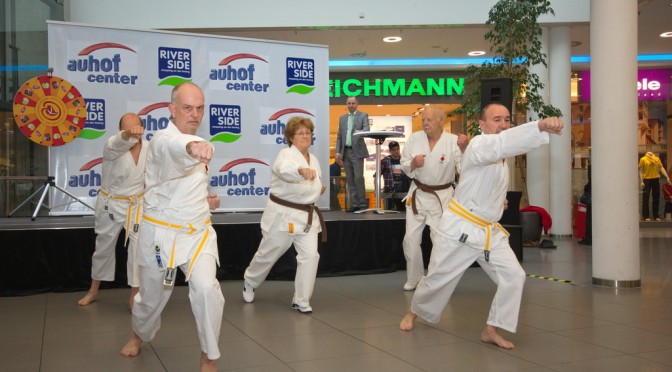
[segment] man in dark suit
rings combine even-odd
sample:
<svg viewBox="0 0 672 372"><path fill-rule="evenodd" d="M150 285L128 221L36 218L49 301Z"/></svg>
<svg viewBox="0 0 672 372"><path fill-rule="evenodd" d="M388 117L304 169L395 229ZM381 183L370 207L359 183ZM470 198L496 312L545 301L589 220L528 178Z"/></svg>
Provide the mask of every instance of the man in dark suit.
<svg viewBox="0 0 672 372"><path fill-rule="evenodd" d="M345 167L346 180L349 191L350 201L350 212L368 208L367 201L365 195L365 183L363 175L364 159L369 156L368 150L363 137L357 136L353 136L353 134L361 131L369 131L369 123L368 114L357 110L358 106L358 101L356 97L348 97L346 103L349 113L341 116L339 119L339 128L337 138L335 158L338 164Z"/></svg>

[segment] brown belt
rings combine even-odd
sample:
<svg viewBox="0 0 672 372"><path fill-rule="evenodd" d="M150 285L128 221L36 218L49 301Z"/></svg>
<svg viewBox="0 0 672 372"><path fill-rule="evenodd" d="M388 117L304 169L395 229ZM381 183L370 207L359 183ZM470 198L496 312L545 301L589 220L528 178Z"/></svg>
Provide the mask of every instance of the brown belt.
<svg viewBox="0 0 672 372"><path fill-rule="evenodd" d="M416 186L416 188L413 192L411 198L412 210L414 214L418 214L416 203L416 199L415 194L418 189L425 192L433 194L439 200L439 204L441 204L441 200L439 196L435 191L446 189L452 187L452 183L448 183L443 185L435 185L437 186L430 185L426 185L416 179L412 179Z"/></svg>
<svg viewBox="0 0 672 372"><path fill-rule="evenodd" d="M308 214L308 219L306 227L303 231L307 233L310 229L312 225L313 215L313 211L317 212L318 218L319 218L322 231L322 237L321 241L326 242L327 238L327 234L326 225L323 217L318 207L313 204L303 204L295 203L281 199L274 195L270 193L270 200L280 205L291 208L307 212Z"/></svg>

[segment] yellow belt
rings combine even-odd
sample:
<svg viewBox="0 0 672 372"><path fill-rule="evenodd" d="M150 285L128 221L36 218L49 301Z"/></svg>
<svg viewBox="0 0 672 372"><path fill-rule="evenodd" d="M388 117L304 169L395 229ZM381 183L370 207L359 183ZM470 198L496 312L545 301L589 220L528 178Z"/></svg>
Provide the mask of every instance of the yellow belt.
<svg viewBox="0 0 672 372"><path fill-rule="evenodd" d="M153 224L171 229L177 232L182 232L190 235L196 233L197 231L193 224L189 223L185 224L175 224L170 222L159 220L143 214L143 220ZM200 254L207 240L209 233L209 229L205 229L205 232L190 262L186 275L186 281L188 281L194 264L197 258ZM174 266L175 256L175 242L178 234L176 234L172 245L170 259L169 257L168 269L172 270L176 267ZM204 221L204 225L210 225L212 219L208 218Z"/></svg>
<svg viewBox="0 0 672 372"><path fill-rule="evenodd" d="M126 219L125 226L125 237L124 244L128 243L128 239L131 225L131 216L132 208L135 204L136 210L133 228L136 233L139 225L140 211L141 205L140 201L143 197L144 193L139 194L135 196L122 196L110 195L107 191L102 188L98 192L109 198L122 201L127 201L128 203Z"/></svg>
<svg viewBox="0 0 672 372"><path fill-rule="evenodd" d="M489 257L491 234L492 227L496 228L503 232L506 236L510 235L506 229L502 225L497 222L491 222L484 219L476 215L469 211L461 205L454 199L451 200L447 208L458 216L480 227L485 229L486 233L485 252L485 257L486 261L489 261Z"/></svg>

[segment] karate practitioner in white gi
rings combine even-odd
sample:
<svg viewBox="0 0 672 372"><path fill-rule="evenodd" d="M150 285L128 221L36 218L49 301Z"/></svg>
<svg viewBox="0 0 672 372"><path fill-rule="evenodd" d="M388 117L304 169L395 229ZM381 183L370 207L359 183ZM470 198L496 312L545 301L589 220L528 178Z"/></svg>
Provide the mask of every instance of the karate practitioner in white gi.
<svg viewBox="0 0 672 372"><path fill-rule="evenodd" d="M423 129L412 134L404 147L401 160L402 171L412 179L406 201L406 231L402 245L406 262L407 280L403 287L407 291L414 290L424 274L424 266L421 245L423 231L427 223L431 228L433 219L438 222L453 195L452 183L460 169L461 152L460 148L466 147L466 135L459 136L448 133L444 130L444 121L445 113L440 106L427 106L423 112L422 117ZM430 228L430 235L433 241L434 232Z"/></svg>
<svg viewBox="0 0 672 372"><path fill-rule="evenodd" d="M438 322L442 312L464 272L476 260L491 279L496 283L498 288L491 306L489 316L481 336L482 341L508 349L514 348L514 344L503 338L497 331L497 327L512 332L516 331L523 288L526 276L508 242L508 233L496 222L500 219L504 209L509 173L505 158L523 154L549 142L549 133L560 134L563 127L562 120L553 117L520 125L510 129L510 113L506 107L498 103L491 103L483 108L479 122L482 134L472 139L463 155L462 170L459 185L437 228L427 276L422 278L413 296L410 309L401 322L400 329L407 331L412 330L417 315L431 323Z"/></svg>
<svg viewBox="0 0 672 372"><path fill-rule="evenodd" d="M161 313L172 293L177 267L184 272L189 285L189 297L195 318L201 350L201 371L216 371L216 361L220 356L218 342L223 312L224 300L216 274L218 255L216 234L210 222L210 210L219 207L219 198L214 194L208 195L208 168L214 149L212 144L195 135L204 114L204 96L202 90L194 83L182 83L173 89L169 109L172 119L167 128L157 132L150 142L147 157L143 220L140 229L137 259L140 265L140 292L136 297L132 313L132 336L121 351L122 356L138 356L142 342L150 342L159 330L161 323Z"/></svg>
<svg viewBox="0 0 672 372"><path fill-rule="evenodd" d="M313 292L319 260L318 245L318 234L321 230L325 241L326 232L321 214L314 204L325 191L327 187L321 183L321 169L316 157L308 151L312 142L314 126L310 119L302 117L293 117L288 121L284 134L289 147L281 150L273 163L270 187L270 196L261 219L262 240L244 275L243 299L249 303L253 302L256 289L262 284L275 263L293 244L297 252L297 269L295 279L295 290L292 302L292 308L302 313L313 313L309 302Z"/></svg>
<svg viewBox="0 0 672 372"><path fill-rule="evenodd" d="M96 301L101 281L114 281L116 262L115 251L118 235L123 227L125 230L125 244L128 244L127 275L128 284L131 288L129 303L132 309L133 298L138 291L139 283L139 269L135 258L138 240L138 228L142 214L142 197L145 180L145 163L148 144L142 141L144 130L140 117L133 113L127 113L120 118L119 126L120 132L108 139L103 149L102 178L95 209L95 230L96 236L95 251L92 257L92 280L90 288L86 295L78 301L78 305L85 306Z"/></svg>

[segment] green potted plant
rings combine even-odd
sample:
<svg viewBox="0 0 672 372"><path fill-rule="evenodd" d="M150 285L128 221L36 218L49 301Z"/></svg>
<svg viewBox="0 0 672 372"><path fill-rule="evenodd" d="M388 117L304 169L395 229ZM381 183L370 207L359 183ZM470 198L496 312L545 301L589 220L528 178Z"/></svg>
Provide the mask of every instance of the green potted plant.
<svg viewBox="0 0 672 372"><path fill-rule="evenodd" d="M544 86L536 73L530 72L530 67L540 63L546 66L546 55L543 51L539 38L542 34L542 27L536 22L540 15L554 12L548 0L500 0L491 9L486 24L492 28L485 34L485 39L491 43L491 50L496 56L490 61L483 62L480 66L476 65L469 66L466 70L465 83L465 92L462 105L455 113L464 115L467 121L467 133L474 135L479 133L478 116L481 106L481 79L494 78L510 78L513 85L513 103L512 124L517 123L516 117L520 115L524 118L528 111L536 112L541 118L552 116L562 116L560 110L545 103L539 92Z"/></svg>

